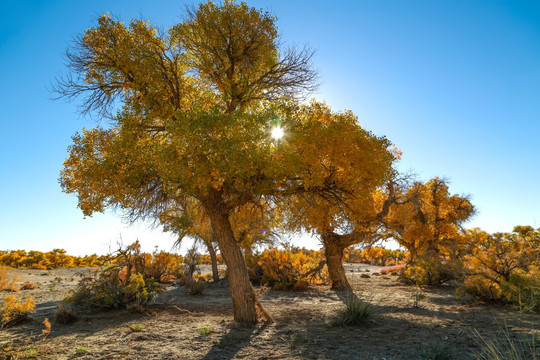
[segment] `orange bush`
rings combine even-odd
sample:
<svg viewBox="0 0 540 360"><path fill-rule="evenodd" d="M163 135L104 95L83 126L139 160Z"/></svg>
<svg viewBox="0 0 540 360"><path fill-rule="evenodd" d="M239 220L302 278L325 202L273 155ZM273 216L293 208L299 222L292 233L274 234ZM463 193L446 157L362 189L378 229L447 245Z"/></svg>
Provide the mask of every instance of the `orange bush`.
<svg viewBox="0 0 540 360"><path fill-rule="evenodd" d="M348 248L345 252L345 261L351 263L362 263L380 266L386 266L403 264L407 261L409 254L402 250L391 250L380 247L368 247L362 250L352 248Z"/></svg>
<svg viewBox="0 0 540 360"><path fill-rule="evenodd" d="M470 254L466 259L468 274L464 282L465 287L461 290L475 297L493 301L512 303L524 309L540 312L540 229L534 229L528 226L517 226L512 233L501 233L491 234L475 229L467 233L474 245Z"/></svg>
<svg viewBox="0 0 540 360"><path fill-rule="evenodd" d="M321 283L326 279L326 275L322 270L316 271L322 259L321 253L311 250L299 249L283 250L279 250L275 248L271 248L264 251L259 255L255 255L250 261L250 266L249 271L251 280L258 285L267 285L277 290L300 290L304 289L311 283Z"/></svg>

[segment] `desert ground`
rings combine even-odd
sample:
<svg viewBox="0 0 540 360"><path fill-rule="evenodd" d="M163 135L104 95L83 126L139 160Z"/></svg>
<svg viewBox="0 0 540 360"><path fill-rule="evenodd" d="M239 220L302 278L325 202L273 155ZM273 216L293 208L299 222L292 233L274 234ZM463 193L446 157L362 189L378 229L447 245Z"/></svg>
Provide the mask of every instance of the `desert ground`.
<svg viewBox="0 0 540 360"><path fill-rule="evenodd" d="M540 351L540 314L522 313L514 308L476 302L468 298L457 298L454 286L420 289L400 283L395 275L379 275L380 267L357 264L346 264L347 275L356 295L373 306L376 315L371 327L337 327L330 325L336 310L344 307L344 295L332 291L328 285L311 286L309 290L300 292L267 290L261 292L261 302L276 321L271 324L260 324L254 327L243 327L233 322L232 306L226 280L209 284L202 295L191 296L179 285L169 284L144 313L133 313L119 310L111 311L80 312L78 321L70 325L57 324L52 319L59 304L76 286L83 269L29 270L11 270L21 285L27 281L39 285L38 289L18 291L36 297L36 311L26 323L0 330L0 359L34 358L43 359L367 359L371 360L422 359L422 352L436 344L443 344L453 351L453 359L473 359L480 347L474 335L475 331L487 339L501 334L501 329L505 327L511 337L526 338L535 343ZM45 337L42 333L44 318L51 319L51 333Z"/></svg>

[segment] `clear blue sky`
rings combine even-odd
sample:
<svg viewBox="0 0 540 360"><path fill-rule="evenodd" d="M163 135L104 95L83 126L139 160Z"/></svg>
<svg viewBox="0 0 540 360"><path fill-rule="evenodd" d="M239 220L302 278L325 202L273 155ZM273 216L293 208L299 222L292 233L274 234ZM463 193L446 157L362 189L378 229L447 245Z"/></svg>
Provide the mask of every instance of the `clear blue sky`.
<svg viewBox="0 0 540 360"><path fill-rule="evenodd" d="M272 11L278 18L278 25L286 44L308 44L317 50L314 62L320 72L322 87L314 97L324 100L336 110L351 109L364 127L379 135L385 135L404 152L399 169L415 171L424 181L434 176L448 177L453 193L470 194L479 212L467 227L480 227L490 232L509 231L517 224L540 226L540 2L536 1L288 1L254 1L248 4ZM140 239L147 250L157 245L168 251L174 240L142 225L131 228L123 224L117 216L109 213L84 220L74 197L62 193L57 180L73 134L83 127L94 127L94 120L79 117L74 104L52 101L48 87L56 74L66 72L63 54L71 39L93 25L100 14L110 12L126 20L142 17L165 29L179 21L185 2L177 1L3 1L0 6L3 19L0 25L0 148L0 249L32 249L45 251L63 247L73 254L103 253L122 236L125 244Z"/></svg>

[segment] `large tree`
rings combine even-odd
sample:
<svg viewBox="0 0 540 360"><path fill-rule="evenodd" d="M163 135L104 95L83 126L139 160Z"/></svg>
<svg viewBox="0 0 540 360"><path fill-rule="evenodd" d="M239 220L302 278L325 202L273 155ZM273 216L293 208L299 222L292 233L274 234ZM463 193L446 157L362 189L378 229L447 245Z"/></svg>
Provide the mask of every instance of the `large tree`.
<svg viewBox="0 0 540 360"><path fill-rule="evenodd" d="M227 0L222 6L208 2L188 10L184 21L163 34L146 22L134 19L127 25L106 15L99 18L97 26L86 31L67 54L72 75L59 80L58 92L67 98L84 96L82 111L109 118L111 122L107 128L97 127L75 135L60 178L64 192L77 194L80 207L86 216L111 206L120 210L131 219L149 217L155 220L187 198L195 199L204 209L227 267L235 321L252 324L258 320L258 313L269 318L257 299L250 283L244 259L231 224L230 215L246 204L257 204L261 198L281 198L300 193L316 193L336 200L348 192L346 178L360 174L366 179L384 177L371 160L373 147L385 149L387 142L371 140L372 136L360 128L351 113L336 116L323 105L315 102L305 105L298 105L293 98L314 87L315 74L310 66L311 53L307 50L281 49L273 15ZM358 152L356 157L341 161L338 168L328 167L325 158L340 159L343 153L350 154L352 149ZM287 134L280 142L270 137L272 126L281 123ZM350 170L363 167L363 160L371 164L365 172Z"/></svg>

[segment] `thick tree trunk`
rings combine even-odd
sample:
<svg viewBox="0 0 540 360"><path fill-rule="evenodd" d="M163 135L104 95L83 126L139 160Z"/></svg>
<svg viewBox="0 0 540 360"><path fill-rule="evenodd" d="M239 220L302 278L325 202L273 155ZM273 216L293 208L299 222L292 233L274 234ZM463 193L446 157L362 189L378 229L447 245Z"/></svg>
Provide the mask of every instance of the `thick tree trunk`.
<svg viewBox="0 0 540 360"><path fill-rule="evenodd" d="M264 321L272 321L271 319L257 299L255 292L250 282L247 269L243 255L235 239L228 216L228 212L223 203L219 195L214 194L205 199L203 204L211 222L212 228L223 258L227 266L230 290L233 305L234 315L234 320L239 323L246 324L255 324L258 320L258 309Z"/></svg>
<svg viewBox="0 0 540 360"><path fill-rule="evenodd" d="M329 233L321 236L324 244L326 261L332 285L332 289L341 291L348 290L346 291L353 290L346 277L342 262L343 258L343 254L346 247L344 244L340 243L340 235Z"/></svg>
<svg viewBox="0 0 540 360"><path fill-rule="evenodd" d="M216 252L212 243L212 241L211 241L206 244L210 255L211 260L212 272L213 281L218 283L219 279L219 271L217 261L217 257Z"/></svg>

